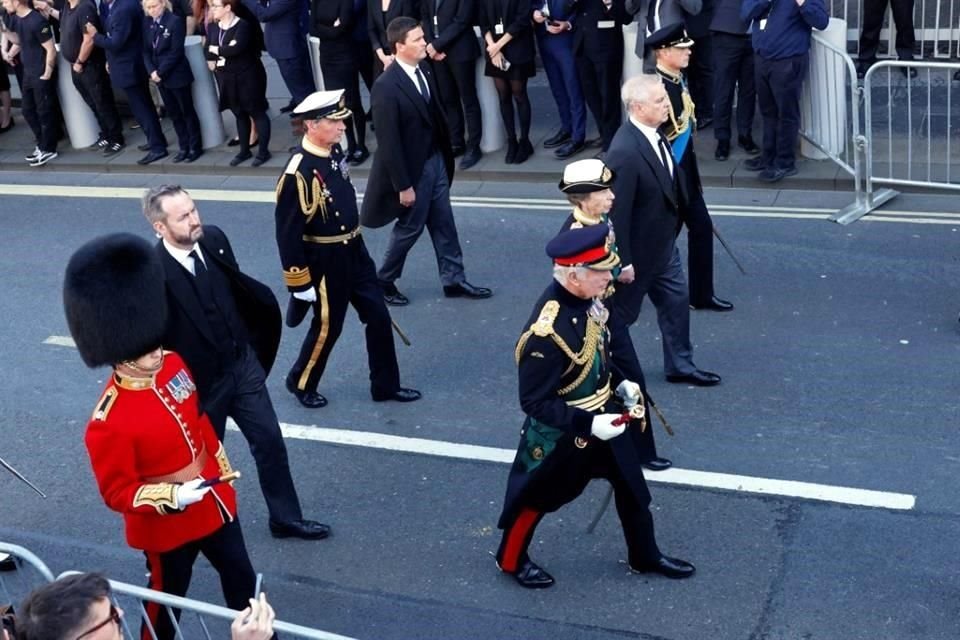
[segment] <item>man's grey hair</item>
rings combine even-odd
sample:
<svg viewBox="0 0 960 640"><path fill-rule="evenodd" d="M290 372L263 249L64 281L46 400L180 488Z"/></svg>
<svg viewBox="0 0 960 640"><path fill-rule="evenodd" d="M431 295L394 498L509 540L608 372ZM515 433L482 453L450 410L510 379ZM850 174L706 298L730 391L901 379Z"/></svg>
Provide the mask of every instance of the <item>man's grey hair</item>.
<svg viewBox="0 0 960 640"><path fill-rule="evenodd" d="M650 104L653 90L663 82L661 78L658 74L640 74L631 77L624 83L621 89L621 99L624 105L625 110L629 113L634 105Z"/></svg>
<svg viewBox="0 0 960 640"><path fill-rule="evenodd" d="M143 197L142 202L143 212L149 223L152 225L157 222L161 222L165 220L167 215L162 208L165 199L179 195L188 193L181 185L162 185L161 186L150 188Z"/></svg>
<svg viewBox="0 0 960 640"><path fill-rule="evenodd" d="M583 278L588 270L586 267L578 266L554 265L553 270L553 276L556 281L562 285L566 285L570 274L576 274L579 278Z"/></svg>

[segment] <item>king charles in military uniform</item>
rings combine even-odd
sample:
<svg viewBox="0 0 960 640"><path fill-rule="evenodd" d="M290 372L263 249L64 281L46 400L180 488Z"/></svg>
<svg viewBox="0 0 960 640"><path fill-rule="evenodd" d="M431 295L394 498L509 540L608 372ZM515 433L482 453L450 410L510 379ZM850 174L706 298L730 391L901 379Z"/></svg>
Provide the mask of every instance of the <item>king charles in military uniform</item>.
<svg viewBox="0 0 960 640"><path fill-rule="evenodd" d="M242 611L255 592L255 577L237 518L236 492L226 481L232 473L229 460L206 415L200 412L195 384L183 360L175 353L161 350L160 343L166 329L167 311L163 268L157 254L147 242L131 234L112 234L85 243L70 259L64 281L64 306L69 327L83 361L90 367L113 366L112 374L87 426L85 441L98 488L107 506L123 515L128 545L145 552L150 588L179 596L187 593L194 561L201 551L220 575L227 606ZM156 603L147 604L143 635L149 639L151 626L159 640L175 637L168 614Z"/></svg>
<svg viewBox="0 0 960 640"><path fill-rule="evenodd" d="M307 408L325 407L327 400L317 390L331 352L342 330L348 305L352 304L365 328L372 397L374 401L413 402L421 397L420 391L401 387L390 316L377 280L375 266L367 251L361 235L355 190L349 176L347 160L339 144L351 111L344 106L343 90L314 92L294 109L293 115L303 121L304 136L299 147L290 159L276 189L276 236L286 285L291 293L286 324L296 327L312 305L315 314L298 356L286 379L286 387Z"/></svg>
<svg viewBox="0 0 960 640"><path fill-rule="evenodd" d="M554 512L580 495L593 477L610 481L627 546L629 567L636 572L653 572L672 578L687 578L695 572L692 564L663 555L656 544L649 505L651 498L642 472L638 441L640 431L647 428L639 385L624 377L607 355L611 347L606 325L607 311L599 300L612 280L611 270L619 264L619 257L611 251L611 238L607 225L593 225L562 232L547 245L547 253L554 261L554 281L542 294L516 347L521 407L527 415L508 480L504 507L497 525L504 531L496 557L499 568L527 588L551 587L555 580L529 558L528 548L536 527L546 513Z"/></svg>

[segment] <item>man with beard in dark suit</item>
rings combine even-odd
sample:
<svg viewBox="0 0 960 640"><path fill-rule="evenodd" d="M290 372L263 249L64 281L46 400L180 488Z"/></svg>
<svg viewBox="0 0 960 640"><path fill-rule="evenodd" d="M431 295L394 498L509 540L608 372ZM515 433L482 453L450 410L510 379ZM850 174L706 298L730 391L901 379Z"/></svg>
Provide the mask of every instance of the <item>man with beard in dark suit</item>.
<svg viewBox="0 0 960 640"><path fill-rule="evenodd" d="M279 346L281 321L279 307L271 289L240 271L228 239L219 227L203 227L193 200L181 186L165 185L148 190L143 199L143 212L161 241L155 246L164 268L170 315L163 345L181 354L194 376L203 412L208 415L219 439L223 440L227 416L232 417L250 444L270 516L269 527L274 537L325 538L331 530L327 525L304 519L289 468L286 449L265 382Z"/></svg>
<svg viewBox="0 0 960 640"><path fill-rule="evenodd" d="M388 39L395 52L395 61L377 79L371 92L371 107L378 143L361 211L361 224L376 228L397 220L377 276L388 305L403 306L410 300L398 290L394 282L401 276L407 254L426 227L433 243L445 297L488 298L493 294L490 289L471 285L465 278L462 255L448 189L453 177L453 158L447 126L441 110L438 89L428 68L419 64L426 58L427 47L423 30L414 18L397 17L387 27Z"/></svg>

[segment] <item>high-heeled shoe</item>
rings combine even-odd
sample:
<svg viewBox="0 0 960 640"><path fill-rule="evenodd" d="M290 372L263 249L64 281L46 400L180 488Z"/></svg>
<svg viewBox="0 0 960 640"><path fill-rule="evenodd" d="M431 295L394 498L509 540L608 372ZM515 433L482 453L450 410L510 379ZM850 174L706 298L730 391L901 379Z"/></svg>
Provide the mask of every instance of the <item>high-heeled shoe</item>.
<svg viewBox="0 0 960 640"><path fill-rule="evenodd" d="M516 139L511 137L507 139L507 150L505 158L505 164L515 164L519 149L518 143Z"/></svg>
<svg viewBox="0 0 960 640"><path fill-rule="evenodd" d="M524 162L532 156L534 152L533 146L528 138L524 138L519 141L517 151L514 162L516 164L520 164Z"/></svg>

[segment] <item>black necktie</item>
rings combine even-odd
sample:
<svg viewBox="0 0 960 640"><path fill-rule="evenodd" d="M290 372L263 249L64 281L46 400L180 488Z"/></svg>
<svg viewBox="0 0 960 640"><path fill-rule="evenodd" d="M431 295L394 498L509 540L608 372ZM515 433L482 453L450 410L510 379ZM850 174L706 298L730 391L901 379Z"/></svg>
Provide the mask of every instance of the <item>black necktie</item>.
<svg viewBox="0 0 960 640"><path fill-rule="evenodd" d="M193 260L194 266L194 282L199 292L203 295L212 295L212 288L208 270L195 248L188 254Z"/></svg>
<svg viewBox="0 0 960 640"><path fill-rule="evenodd" d="M415 67L415 73L419 87L419 91L426 102L430 103L430 94L426 84L425 80L421 71L419 67Z"/></svg>
<svg viewBox="0 0 960 640"><path fill-rule="evenodd" d="M658 135L658 145L662 162L665 168L672 177L671 165L668 159L668 155L667 146L663 138Z"/></svg>

